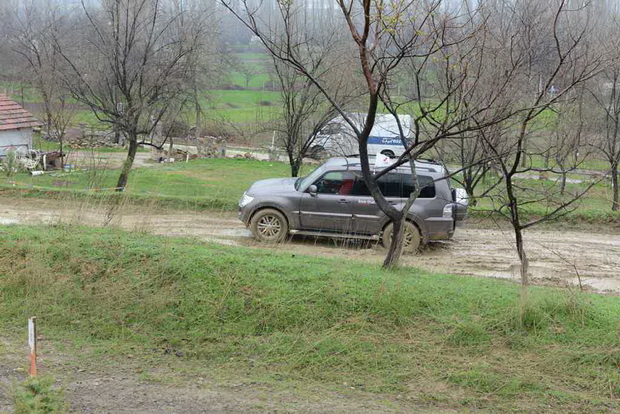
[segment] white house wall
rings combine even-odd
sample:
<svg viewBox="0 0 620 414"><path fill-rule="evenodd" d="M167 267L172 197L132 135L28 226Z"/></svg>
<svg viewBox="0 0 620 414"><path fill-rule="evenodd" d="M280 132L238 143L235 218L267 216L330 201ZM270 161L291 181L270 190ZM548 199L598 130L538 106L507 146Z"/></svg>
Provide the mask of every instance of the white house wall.
<svg viewBox="0 0 620 414"><path fill-rule="evenodd" d="M33 133L32 128L27 128L23 129L11 130L4 131L0 131L0 156L5 154L6 150L12 147L18 147L27 146L30 150L32 147Z"/></svg>

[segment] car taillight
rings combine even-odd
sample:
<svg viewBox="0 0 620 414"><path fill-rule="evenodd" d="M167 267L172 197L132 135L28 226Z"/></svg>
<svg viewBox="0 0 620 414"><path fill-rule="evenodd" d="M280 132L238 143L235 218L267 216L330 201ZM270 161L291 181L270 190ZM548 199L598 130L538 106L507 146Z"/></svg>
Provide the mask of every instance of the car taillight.
<svg viewBox="0 0 620 414"><path fill-rule="evenodd" d="M452 218L453 216L453 208L452 204L448 204L444 206L443 211L442 217L445 218Z"/></svg>

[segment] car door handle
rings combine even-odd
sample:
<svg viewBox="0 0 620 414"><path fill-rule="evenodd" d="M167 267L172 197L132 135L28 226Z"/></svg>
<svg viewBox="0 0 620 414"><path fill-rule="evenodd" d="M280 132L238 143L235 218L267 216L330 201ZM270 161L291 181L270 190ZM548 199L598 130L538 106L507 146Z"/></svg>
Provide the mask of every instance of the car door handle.
<svg viewBox="0 0 620 414"><path fill-rule="evenodd" d="M338 202L338 203L343 204L348 204L349 202L348 200L344 199L340 199Z"/></svg>
<svg viewBox="0 0 620 414"><path fill-rule="evenodd" d="M399 203L395 201L394 201L389 201L387 202L391 205L395 205Z"/></svg>

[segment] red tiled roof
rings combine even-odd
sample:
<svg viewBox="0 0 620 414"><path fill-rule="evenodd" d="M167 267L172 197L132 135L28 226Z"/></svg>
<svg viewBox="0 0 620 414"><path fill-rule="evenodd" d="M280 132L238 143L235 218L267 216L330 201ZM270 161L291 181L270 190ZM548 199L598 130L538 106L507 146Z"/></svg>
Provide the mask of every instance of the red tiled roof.
<svg viewBox="0 0 620 414"><path fill-rule="evenodd" d="M0 131L27 128L41 125L41 123L36 120L33 115L26 111L24 108L4 94L0 94Z"/></svg>

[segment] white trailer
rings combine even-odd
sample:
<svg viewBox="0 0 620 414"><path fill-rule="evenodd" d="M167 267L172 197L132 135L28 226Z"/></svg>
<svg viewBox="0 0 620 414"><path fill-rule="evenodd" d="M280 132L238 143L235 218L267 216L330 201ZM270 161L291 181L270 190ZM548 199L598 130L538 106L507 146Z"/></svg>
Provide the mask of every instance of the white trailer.
<svg viewBox="0 0 620 414"><path fill-rule="evenodd" d="M403 132L402 137L395 117L390 114L377 114L374 125L368 139L368 153L372 155L383 154L392 157L401 155L406 150L402 140L406 143L413 138L413 118L409 115L398 115ZM344 120L342 116L338 116L329 122L320 132L315 139L311 152L313 156L319 158L323 156L353 156L359 154L358 141L350 125ZM354 113L349 115L359 128L363 126L365 119L365 114Z"/></svg>

